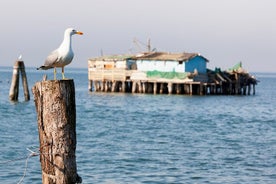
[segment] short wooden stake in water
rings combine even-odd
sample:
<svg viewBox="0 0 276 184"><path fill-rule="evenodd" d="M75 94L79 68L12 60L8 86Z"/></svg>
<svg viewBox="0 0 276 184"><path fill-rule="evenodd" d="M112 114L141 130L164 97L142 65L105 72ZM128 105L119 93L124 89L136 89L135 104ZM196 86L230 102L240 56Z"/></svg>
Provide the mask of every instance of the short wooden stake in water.
<svg viewBox="0 0 276 184"><path fill-rule="evenodd" d="M10 100L15 101L19 100L18 99L19 89L19 73L21 73L22 81L24 92L25 101L29 101L30 99L29 91L28 86L27 78L26 76L24 62L22 61L16 61L13 68L13 73L11 85L9 95Z"/></svg>
<svg viewBox="0 0 276 184"><path fill-rule="evenodd" d="M40 158L42 174L42 184L58 184L81 183L81 179L77 173L77 169L75 152L76 148L76 114L75 95L74 80L52 80L50 81L44 81L38 82L32 87L37 114L38 129L40 145Z"/></svg>

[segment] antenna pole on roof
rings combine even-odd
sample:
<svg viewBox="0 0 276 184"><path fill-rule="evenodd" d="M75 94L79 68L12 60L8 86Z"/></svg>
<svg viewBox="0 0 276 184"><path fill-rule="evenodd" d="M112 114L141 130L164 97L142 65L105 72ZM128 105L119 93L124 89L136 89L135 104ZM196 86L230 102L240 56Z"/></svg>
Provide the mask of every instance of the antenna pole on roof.
<svg viewBox="0 0 276 184"><path fill-rule="evenodd" d="M147 46L148 52L151 52L151 46L150 39L149 37Z"/></svg>
<svg viewBox="0 0 276 184"><path fill-rule="evenodd" d="M150 38L148 39L147 44L143 43L135 38L133 40L134 43L140 51L144 51L143 50L141 47L142 44L144 48L145 46L147 50L147 52L152 52L153 50L157 50L155 49L152 50L151 47L151 43Z"/></svg>

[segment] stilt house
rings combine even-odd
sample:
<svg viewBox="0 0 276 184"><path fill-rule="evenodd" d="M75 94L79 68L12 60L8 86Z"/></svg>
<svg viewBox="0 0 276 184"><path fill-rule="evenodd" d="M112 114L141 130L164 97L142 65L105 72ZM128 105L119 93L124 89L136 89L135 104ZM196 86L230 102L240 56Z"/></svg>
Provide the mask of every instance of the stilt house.
<svg viewBox="0 0 276 184"><path fill-rule="evenodd" d="M253 85L253 94L255 94L255 84L257 84L257 80L244 71L238 72L234 70L231 72L226 72L212 71L207 69L207 64L208 60L204 57L197 53L178 53L156 52L148 52L135 55L124 55L106 56L89 59L88 64L89 90L108 92L130 92L162 94L164 93L171 94L197 94L201 95L206 94L242 94L246 94L246 88L248 88L248 94L250 94L251 85Z"/></svg>

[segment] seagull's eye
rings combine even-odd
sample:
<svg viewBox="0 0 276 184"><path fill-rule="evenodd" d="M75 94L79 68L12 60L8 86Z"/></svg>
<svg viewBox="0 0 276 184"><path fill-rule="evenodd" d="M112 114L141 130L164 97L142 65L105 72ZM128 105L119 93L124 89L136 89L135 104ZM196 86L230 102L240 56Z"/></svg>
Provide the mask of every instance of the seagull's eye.
<svg viewBox="0 0 276 184"><path fill-rule="evenodd" d="M73 29L72 31L75 32L77 31Z"/></svg>

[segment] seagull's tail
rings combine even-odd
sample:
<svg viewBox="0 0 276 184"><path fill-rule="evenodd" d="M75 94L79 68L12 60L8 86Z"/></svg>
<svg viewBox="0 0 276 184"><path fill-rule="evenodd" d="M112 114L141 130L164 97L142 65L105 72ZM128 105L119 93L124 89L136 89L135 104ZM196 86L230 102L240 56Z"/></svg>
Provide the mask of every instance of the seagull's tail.
<svg viewBox="0 0 276 184"><path fill-rule="evenodd" d="M37 70L46 70L51 68L53 67L48 67L43 65L43 66L38 67Z"/></svg>

